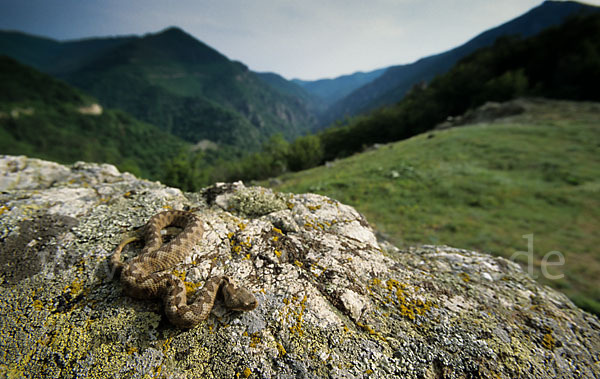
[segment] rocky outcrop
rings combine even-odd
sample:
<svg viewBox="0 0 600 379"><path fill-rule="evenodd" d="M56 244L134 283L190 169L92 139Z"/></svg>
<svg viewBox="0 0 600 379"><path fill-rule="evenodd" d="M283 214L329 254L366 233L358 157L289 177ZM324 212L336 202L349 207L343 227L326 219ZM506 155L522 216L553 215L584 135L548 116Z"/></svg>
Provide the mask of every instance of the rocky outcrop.
<svg viewBox="0 0 600 379"><path fill-rule="evenodd" d="M86 115L90 115L97 116L102 114L103 113L103 109L99 104L95 103L88 106L83 106L78 108L79 113Z"/></svg>
<svg viewBox="0 0 600 379"><path fill-rule="evenodd" d="M378 241L366 220L353 208L316 194L291 195L236 183L215 185L199 193L187 193L117 171L113 166L79 163L68 167L32 158L0 156L0 377L45 377L286 378L386 378L394 375L405 378L591 378L600 376L600 323L597 318L575 307L565 296L530 279L519 266L503 258L447 247L425 246L402 250ZM209 275L226 274L253 291L261 304L251 312L231 312L217 304L209 318L194 329L182 330L168 323L159 300L135 300L124 295L119 281L114 279L106 259L124 234L142 225L160 210L190 208L203 218L206 231L203 240L175 270L193 292ZM126 255L132 256L139 252L141 245L132 245Z"/></svg>
<svg viewBox="0 0 600 379"><path fill-rule="evenodd" d="M523 113L534 105L536 99L517 99L501 103L489 101L477 108L469 110L463 115L452 117L448 117L446 121L436 126L435 129L440 130L446 129L457 126L494 122L498 120L503 120L509 117L515 116Z"/></svg>

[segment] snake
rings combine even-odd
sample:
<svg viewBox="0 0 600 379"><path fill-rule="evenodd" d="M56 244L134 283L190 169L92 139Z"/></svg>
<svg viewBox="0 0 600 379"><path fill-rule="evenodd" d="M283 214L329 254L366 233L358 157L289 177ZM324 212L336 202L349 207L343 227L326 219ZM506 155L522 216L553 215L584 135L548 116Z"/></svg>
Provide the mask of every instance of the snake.
<svg viewBox="0 0 600 379"><path fill-rule="evenodd" d="M232 279L223 275L209 277L202 288L197 292L194 300L189 305L185 283L181 278L168 271L185 259L192 249L201 239L204 233L203 222L197 215L188 211L170 210L154 214L139 232L124 238L114 250L110 258L110 264L119 277L125 293L132 298L143 299L161 298L164 303L166 316L171 323L181 328L192 328L207 319L214 305L219 292L222 294L223 302L226 308L237 311L249 311L257 308L258 302L252 292L243 287L236 285ZM143 236L144 246L139 255L124 263L121 258L121 253L125 246ZM163 244L161 230L170 226L182 228L181 232L168 243Z"/></svg>

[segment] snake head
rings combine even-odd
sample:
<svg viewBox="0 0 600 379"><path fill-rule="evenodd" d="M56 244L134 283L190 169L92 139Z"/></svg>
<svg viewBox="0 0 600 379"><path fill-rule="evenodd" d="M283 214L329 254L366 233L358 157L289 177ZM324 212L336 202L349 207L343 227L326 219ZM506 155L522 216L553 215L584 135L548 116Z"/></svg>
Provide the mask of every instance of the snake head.
<svg viewBox="0 0 600 379"><path fill-rule="evenodd" d="M249 311L257 308L258 302L254 295L247 289L243 287L239 287L234 284L227 278L222 288L222 292L224 299L224 303L226 307L233 310L242 311Z"/></svg>

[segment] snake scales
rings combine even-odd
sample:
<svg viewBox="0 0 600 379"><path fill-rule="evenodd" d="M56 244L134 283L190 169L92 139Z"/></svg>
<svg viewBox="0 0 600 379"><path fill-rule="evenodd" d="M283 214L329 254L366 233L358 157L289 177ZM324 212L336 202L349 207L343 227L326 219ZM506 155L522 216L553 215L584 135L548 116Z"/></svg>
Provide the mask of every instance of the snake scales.
<svg viewBox="0 0 600 379"><path fill-rule="evenodd" d="M245 311L254 309L259 303L249 290L236 286L228 276L215 276L208 279L191 304L187 304L186 288L182 279L166 271L182 261L189 253L194 245L201 239L204 232L201 220L191 212L179 211L165 211L152 216L143 229L145 246L139 255L124 264L121 259L121 252L126 245L140 237L125 238L115 249L110 259L111 264L120 277L125 293L131 297L145 299L161 297L165 304L165 312L170 321L177 326L184 328L192 328L209 316L220 288L223 296L225 306L230 309ZM184 229L173 240L166 244L163 243L160 231L167 226L176 226Z"/></svg>

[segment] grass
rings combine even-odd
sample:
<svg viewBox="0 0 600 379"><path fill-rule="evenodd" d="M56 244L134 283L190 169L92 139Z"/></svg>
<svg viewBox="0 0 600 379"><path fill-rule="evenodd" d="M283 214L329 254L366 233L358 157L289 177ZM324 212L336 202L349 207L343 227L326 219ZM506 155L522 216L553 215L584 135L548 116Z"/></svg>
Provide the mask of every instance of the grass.
<svg viewBox="0 0 600 379"><path fill-rule="evenodd" d="M533 234L533 275L540 281L563 291L582 308L600 315L600 120L600 105L587 103L530 101L526 113L499 122L466 126L423 134L407 140L391 144L313 169L281 176L277 190L297 193L314 192L329 196L356 207L383 237L400 246L424 244L442 244L482 251L509 258L517 251L528 252L528 235ZM551 251L558 251L565 259L564 265L547 266L549 275L542 275L541 265L545 255L550 263L558 262L559 256ZM523 254L516 260L525 265L528 258Z"/></svg>

